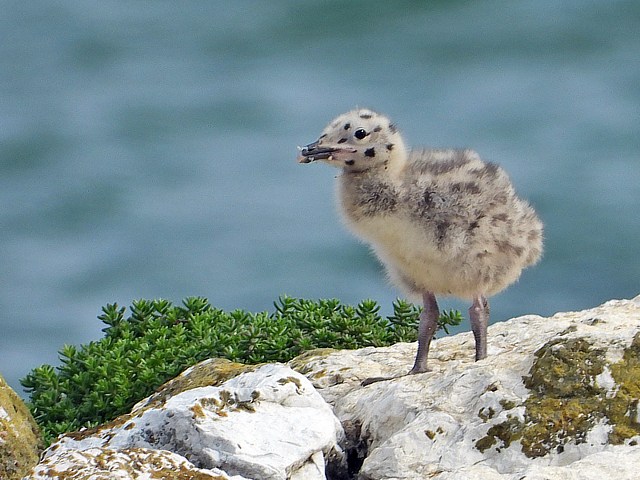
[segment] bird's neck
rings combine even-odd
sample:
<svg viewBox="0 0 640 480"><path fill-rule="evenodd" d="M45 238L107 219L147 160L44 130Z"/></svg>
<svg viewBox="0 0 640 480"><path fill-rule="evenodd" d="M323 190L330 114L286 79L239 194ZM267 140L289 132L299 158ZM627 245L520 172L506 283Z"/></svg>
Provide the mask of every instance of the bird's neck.
<svg viewBox="0 0 640 480"><path fill-rule="evenodd" d="M385 172L387 177L391 183L401 183L401 180L406 170L408 163L407 154L403 147L402 151L399 151L394 155L390 158L385 167Z"/></svg>
<svg viewBox="0 0 640 480"><path fill-rule="evenodd" d="M368 168L365 170L343 169L343 175L344 179L352 182L369 181L375 178L378 182L393 185L401 184L408 164L407 156L404 151L398 153L390 158L387 162Z"/></svg>

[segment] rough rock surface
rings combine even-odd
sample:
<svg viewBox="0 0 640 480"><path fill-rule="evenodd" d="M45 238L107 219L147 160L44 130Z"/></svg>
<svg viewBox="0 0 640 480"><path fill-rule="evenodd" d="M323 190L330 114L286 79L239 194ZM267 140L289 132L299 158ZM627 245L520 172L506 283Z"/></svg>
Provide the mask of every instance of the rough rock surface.
<svg viewBox="0 0 640 480"><path fill-rule="evenodd" d="M587 311L560 313L548 318L524 316L490 326L488 359L474 363L474 341L470 332L439 339L432 344L429 373L395 378L363 387L360 382L370 377L398 376L410 370L415 352L415 343L350 351L312 351L289 362L293 370L281 365L245 366L219 360L204 361L165 385L163 390L138 404L131 413L97 429L64 436L50 448L30 478L121 479L163 478L226 479L328 479L547 480L598 480L638 478L640 427L640 296L632 300L614 300Z"/></svg>
<svg viewBox="0 0 640 480"><path fill-rule="evenodd" d="M42 447L39 432L35 422L28 409L21 399L8 385L0 375L0 479L9 480L22 478L38 461L40 451Z"/></svg>
<svg viewBox="0 0 640 480"><path fill-rule="evenodd" d="M119 449L101 448L90 448L85 450L77 449L60 449L58 453L49 457L35 468L31 478L54 479L68 479L105 480L120 479L124 480L135 479L146 479L223 480L246 480L244 476L227 476L224 471L215 468L211 469L199 469L189 462L182 456L166 450L162 450L139 448L123 448Z"/></svg>
<svg viewBox="0 0 640 480"><path fill-rule="evenodd" d="M346 448L353 470L361 461L358 479L432 479L444 480L625 479L638 478L640 455L640 420L638 410L640 395L640 296L632 300L611 301L594 309L556 314L552 317L526 316L493 325L489 331L489 358L479 362L473 362L473 337L469 332L437 340L432 345L429 372L361 386L360 382L369 377L400 375L411 368L416 344L399 344L393 347L317 354L309 353L292 361L291 365L306 375L330 404L342 422L348 439Z"/></svg>
<svg viewBox="0 0 640 480"><path fill-rule="evenodd" d="M169 384L169 390L177 392L172 397L160 393L136 405L130 414L120 417L110 424L62 437L45 452L44 458L29 479L62 478L84 479L111 478L134 479L142 478L255 479L325 479L325 462L338 465L342 463L342 453L338 445L343 436L342 427L330 408L305 377L283 365L275 364L246 368L244 372L216 386L198 386L182 391L174 386L194 383L187 380L194 371L202 372L208 363L228 368L229 362L210 361L188 370Z"/></svg>

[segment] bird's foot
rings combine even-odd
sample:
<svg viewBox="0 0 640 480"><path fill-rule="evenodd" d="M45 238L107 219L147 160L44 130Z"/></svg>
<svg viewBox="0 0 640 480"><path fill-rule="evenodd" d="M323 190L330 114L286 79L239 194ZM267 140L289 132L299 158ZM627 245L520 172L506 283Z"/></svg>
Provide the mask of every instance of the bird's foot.
<svg viewBox="0 0 640 480"><path fill-rule="evenodd" d="M381 377L370 377L366 379L361 382L361 386L367 386L378 382L392 380L401 377L405 375L399 375L401 376Z"/></svg>
<svg viewBox="0 0 640 480"><path fill-rule="evenodd" d="M361 386L367 386L378 382L390 380L398 377L369 377L361 382Z"/></svg>
<svg viewBox="0 0 640 480"><path fill-rule="evenodd" d="M424 373L431 371L431 369L427 368L426 365L424 366L418 367L414 366L407 374L408 375L412 375Z"/></svg>
<svg viewBox="0 0 640 480"><path fill-rule="evenodd" d="M374 383L396 379L411 375L412 375L428 372L432 370L427 368L420 369L416 369L414 366L409 372L405 374L387 377L371 377L366 379L361 382L361 386L365 386L370 385Z"/></svg>

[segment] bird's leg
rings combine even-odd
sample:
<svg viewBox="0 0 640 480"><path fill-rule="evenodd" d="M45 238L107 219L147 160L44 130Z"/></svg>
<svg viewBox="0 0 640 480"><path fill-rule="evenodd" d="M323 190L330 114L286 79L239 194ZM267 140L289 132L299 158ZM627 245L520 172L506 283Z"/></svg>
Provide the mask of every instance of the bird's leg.
<svg viewBox="0 0 640 480"><path fill-rule="evenodd" d="M427 371L427 361L430 344L435 332L437 328L437 323L439 316L439 310L434 293L429 292L423 293L424 308L420 315L420 321L418 329L418 350L416 356L414 365L409 374L423 373Z"/></svg>
<svg viewBox="0 0 640 480"><path fill-rule="evenodd" d="M487 299L482 295L478 295L474 298L472 306L469 309L469 313L471 328L475 338L476 356L476 361L486 358L487 354L487 330L489 318L489 305Z"/></svg>
<svg viewBox="0 0 640 480"><path fill-rule="evenodd" d="M424 309L420 314L420 321L418 329L418 350L413 368L408 373L393 377L374 377L368 378L361 382L362 387L378 382L392 379L407 375L413 374L422 373L427 371L427 360L430 343L437 328L437 323L439 316L439 310L434 293L426 292L423 296Z"/></svg>

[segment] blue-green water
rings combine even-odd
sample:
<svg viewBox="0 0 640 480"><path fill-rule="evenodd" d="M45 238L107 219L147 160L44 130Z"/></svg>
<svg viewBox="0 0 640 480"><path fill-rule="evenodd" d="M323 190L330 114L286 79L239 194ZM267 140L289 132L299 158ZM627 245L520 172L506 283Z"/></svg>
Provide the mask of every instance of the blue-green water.
<svg viewBox="0 0 640 480"><path fill-rule="evenodd" d="M100 307L108 302L129 305L133 299L163 297L178 302L185 296L202 295L223 309L266 310L280 294L314 298L334 296L350 304L367 297L379 300L387 314L398 291L387 285L375 259L343 229L333 207L333 170L323 165L297 166L295 146L313 141L330 118L358 104L388 113L404 131L408 145L470 146L508 170L519 192L537 208L546 225L546 253L543 261L492 302L493 321L528 313L548 314L593 306L611 298L631 297L640 293L640 220L640 3L634 1L340 2L153 2L5 1L0 20L0 372L18 390L18 379L40 363L57 363L57 350L65 343L77 344L101 338ZM467 309L464 304L451 300L441 306Z"/></svg>

